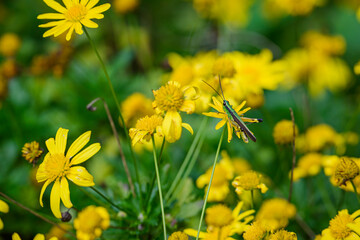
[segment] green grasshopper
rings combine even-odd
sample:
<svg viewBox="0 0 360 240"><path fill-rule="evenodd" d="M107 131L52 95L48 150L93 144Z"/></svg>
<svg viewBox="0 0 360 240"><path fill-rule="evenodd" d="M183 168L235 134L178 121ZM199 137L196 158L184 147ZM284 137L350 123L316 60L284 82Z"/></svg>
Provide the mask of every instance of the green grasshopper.
<svg viewBox="0 0 360 240"><path fill-rule="evenodd" d="M235 126L235 131L240 131L240 133L245 142L248 142L249 137L252 141L256 142L256 138L254 135L248 128L241 118L226 99L225 98L222 89L220 75L219 77L219 83L222 95L220 95L218 91L213 87L209 84L203 80L203 82L207 84L210 87L222 98L223 102L223 109L225 114L227 114L228 118L231 122L232 125ZM260 119L252 119L258 122L262 122L264 120Z"/></svg>

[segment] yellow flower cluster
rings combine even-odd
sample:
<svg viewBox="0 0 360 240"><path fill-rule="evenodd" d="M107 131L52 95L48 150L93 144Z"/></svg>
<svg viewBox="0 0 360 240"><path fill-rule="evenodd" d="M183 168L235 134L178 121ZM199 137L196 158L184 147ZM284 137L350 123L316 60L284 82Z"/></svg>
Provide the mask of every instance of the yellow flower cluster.
<svg viewBox="0 0 360 240"><path fill-rule="evenodd" d="M307 154L301 157L298 161L293 173L293 180L296 181L302 178L308 177L309 176L313 176L317 175L320 171L321 170L323 157L321 154L317 153L307 153Z"/></svg>
<svg viewBox="0 0 360 240"><path fill-rule="evenodd" d="M232 186L235 187L235 192L238 194L242 194L243 191L251 191L257 189L258 189L263 193L267 192L268 189L266 185L263 183L261 174L259 174L256 172L251 170L242 174L241 175L236 177L232 183Z"/></svg>
<svg viewBox="0 0 360 240"><path fill-rule="evenodd" d="M314 32L308 32L303 35L301 41L300 41L304 47L291 50L285 55L284 60L287 62L288 76L287 80L284 84L288 87L292 87L297 84L302 83L307 83L310 93L314 96L316 96L327 90L334 92L340 91L348 86L351 80L351 72L347 64L341 59L333 55L342 55L345 50L345 43L343 38L339 36L329 36Z"/></svg>
<svg viewBox="0 0 360 240"><path fill-rule="evenodd" d="M265 15L274 17L277 16L286 15L284 14L296 16L301 15L306 15L312 12L315 7L322 6L327 1L325 0L303 0L299 1L287 0L266 0L264 4Z"/></svg>
<svg viewBox="0 0 360 240"><path fill-rule="evenodd" d="M287 144L291 143L294 139L294 134L295 136L295 138L298 134L298 128L295 124L295 135L294 132L294 127L292 121L288 120L280 120L275 126L273 130L273 134L274 140L276 144Z"/></svg>
<svg viewBox="0 0 360 240"><path fill-rule="evenodd" d="M355 211L352 215L349 214L347 209L346 209L339 211L337 215L330 221L329 227L322 231L322 235L321 239L327 240L328 239L342 239L344 240L357 239L359 238L360 228L360 220L359 216L360 214L360 210Z"/></svg>
<svg viewBox="0 0 360 240"><path fill-rule="evenodd" d="M39 143L35 141L34 141L30 143L25 143L24 147L22 149L22 155L26 160L27 161L31 163L36 163L36 160L40 157L43 152L40 148L39 145Z"/></svg>

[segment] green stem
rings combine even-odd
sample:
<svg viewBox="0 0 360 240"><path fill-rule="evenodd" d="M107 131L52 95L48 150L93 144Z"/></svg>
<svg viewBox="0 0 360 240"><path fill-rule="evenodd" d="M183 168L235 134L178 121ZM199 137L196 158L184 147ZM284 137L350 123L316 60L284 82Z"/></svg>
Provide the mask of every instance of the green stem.
<svg viewBox="0 0 360 240"><path fill-rule="evenodd" d="M140 186L140 180L139 175L136 158L132 148L130 139L128 134L128 130L125 124L124 118L123 117L121 113L121 110L120 105L118 100L113 86L111 81L106 67L95 45L88 32L86 28L84 26L84 31L92 46L95 52L97 57L99 60L107 80L113 97L119 112L119 115L127 140L131 153L133 160L136 176L137 181Z"/></svg>
<svg viewBox="0 0 360 240"><path fill-rule="evenodd" d="M156 153L156 149L155 142L153 134L152 136L153 152L154 158L154 162L156 174L158 187L160 202L161 209L162 215L162 219L164 235L164 240L168 239L167 238L166 229L165 216L163 202L161 186L160 178L159 174L157 158Z"/></svg>
<svg viewBox="0 0 360 240"><path fill-rule="evenodd" d="M92 185L90 188L99 195L110 204L118 210L121 211L121 209L106 196L94 187Z"/></svg>
<svg viewBox="0 0 360 240"><path fill-rule="evenodd" d="M168 201L171 195L177 187L179 182L181 179L186 167L188 164L199 141L199 139L206 125L207 121L208 118L206 117L205 116L200 126L200 128L196 135L184 160L178 172L169 189L165 197L165 201Z"/></svg>
<svg viewBox="0 0 360 240"><path fill-rule="evenodd" d="M251 208L254 209L254 190L253 189L249 191L251 191Z"/></svg>
<svg viewBox="0 0 360 240"><path fill-rule="evenodd" d="M353 181L353 180L350 179L350 181L354 189L354 191L356 195L357 199L360 205L360 198L358 194L357 189Z"/></svg>
<svg viewBox="0 0 360 240"><path fill-rule="evenodd" d="M198 229L196 240L198 240L199 239L200 231L204 215L207 202L211 186L215 170L215 169L217 162L223 138L226 128L225 126L224 128L219 141L217 150L213 165L212 171L208 187L207 186L207 191L203 206L201 215L199 224Z"/></svg>

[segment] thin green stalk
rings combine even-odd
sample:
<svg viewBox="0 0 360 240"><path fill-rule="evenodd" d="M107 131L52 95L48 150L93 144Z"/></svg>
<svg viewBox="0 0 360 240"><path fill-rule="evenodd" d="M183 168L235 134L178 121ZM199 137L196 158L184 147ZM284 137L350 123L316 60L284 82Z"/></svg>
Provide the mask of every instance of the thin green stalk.
<svg viewBox="0 0 360 240"><path fill-rule="evenodd" d="M155 142L153 134L152 136L153 152L154 158L154 162L156 174L157 179L158 187L160 202L161 209L162 215L162 219L164 235L164 240L168 239L167 238L166 229L165 216L163 202L161 186L160 178L159 173L157 159L156 153L156 149Z"/></svg>
<svg viewBox="0 0 360 240"><path fill-rule="evenodd" d="M254 209L254 190L253 189L249 191L251 191L251 208Z"/></svg>
<svg viewBox="0 0 360 240"><path fill-rule="evenodd" d="M358 194L357 189L353 181L353 180L350 179L350 181L354 189L354 193L356 194L357 199L360 205L360 198Z"/></svg>
<svg viewBox="0 0 360 240"><path fill-rule="evenodd" d="M178 184L181 179L187 165L190 160L193 153L196 148L197 144L202 133L204 128L205 128L207 121L208 118L206 117L205 116L200 126L199 130L196 135L184 160L178 172L169 189L165 197L165 201L168 201L170 197L173 193L176 188L177 188Z"/></svg>
<svg viewBox="0 0 360 240"><path fill-rule="evenodd" d="M106 67L98 51L86 28L84 26L84 31L92 46L99 60L107 80L113 97L119 112L119 115L127 140L131 153L133 160L136 176L137 181L140 186L140 180L139 175L136 158L132 148L130 139L128 134L128 130L125 124L124 118L123 117L121 113L121 110L120 105L118 100L113 86L111 81ZM141 195L140 198L141 200Z"/></svg>
<svg viewBox="0 0 360 240"><path fill-rule="evenodd" d="M106 196L94 187L92 185L90 188L99 195L110 204L118 210L121 211L121 209Z"/></svg>
<svg viewBox="0 0 360 240"><path fill-rule="evenodd" d="M200 239L199 238L200 231L204 215L207 202L213 178L219 154L221 145L222 143L223 138L226 128L227 127L224 127L219 142L216 154L214 161L211 175L208 187L207 186L207 191L203 206L201 215L199 224L198 229L196 240Z"/></svg>

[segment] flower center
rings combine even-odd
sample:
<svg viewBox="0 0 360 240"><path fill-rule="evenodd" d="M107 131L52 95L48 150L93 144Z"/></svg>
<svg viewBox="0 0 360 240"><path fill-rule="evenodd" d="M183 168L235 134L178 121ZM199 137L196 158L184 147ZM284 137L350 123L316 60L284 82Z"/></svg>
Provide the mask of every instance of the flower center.
<svg viewBox="0 0 360 240"><path fill-rule="evenodd" d="M249 190L256 189L257 187L260 183L260 179L257 173L253 171L248 171L241 175L236 178L234 182L236 181L236 187L240 187L244 189L245 190Z"/></svg>
<svg viewBox="0 0 360 240"><path fill-rule="evenodd" d="M351 229L346 226L347 224L352 223L353 223L353 219L352 218L347 212L348 211L341 211L337 216L330 221L330 226L329 226L332 236L336 239L344 239L351 233Z"/></svg>
<svg viewBox="0 0 360 240"><path fill-rule="evenodd" d="M65 14L66 19L72 22L78 22L84 18L87 14L88 11L84 5L78 4L76 4L74 5L68 9L68 10Z"/></svg>
<svg viewBox="0 0 360 240"><path fill-rule="evenodd" d="M138 120L136 124L136 129L137 129L149 132L151 134L153 134L155 131L157 126L161 126L163 121L163 119L161 116L155 115L150 116L152 117L145 116L145 117Z"/></svg>
<svg viewBox="0 0 360 240"><path fill-rule="evenodd" d="M52 181L56 179L57 178L64 176L70 168L69 159L64 156L65 155L59 154L53 154L55 155L50 155L50 156L45 163L45 169L48 175L48 179L52 179Z"/></svg>
<svg viewBox="0 0 360 240"><path fill-rule="evenodd" d="M155 92L155 101L157 106L163 111L167 111L171 110L176 111L180 109L183 104L184 100L184 95L180 88L180 86L174 82L170 82L170 83L166 85L161 87L160 89Z"/></svg>
<svg viewBox="0 0 360 240"><path fill-rule="evenodd" d="M232 212L227 206L220 204L218 205L216 205L207 209L206 213L206 217L205 219L208 226L219 227L223 227L232 223L233 219Z"/></svg>

